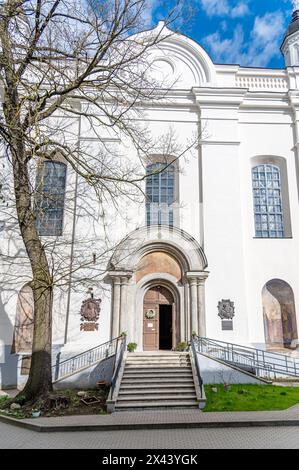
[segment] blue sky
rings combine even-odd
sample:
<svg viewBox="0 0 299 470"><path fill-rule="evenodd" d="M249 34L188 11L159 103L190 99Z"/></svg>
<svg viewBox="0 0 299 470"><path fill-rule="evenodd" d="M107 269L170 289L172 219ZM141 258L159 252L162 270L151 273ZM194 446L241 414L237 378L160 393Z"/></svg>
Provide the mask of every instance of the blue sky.
<svg viewBox="0 0 299 470"><path fill-rule="evenodd" d="M214 62L240 64L244 66L271 67L284 67L284 61L279 49L286 29L290 20L293 8L292 0L184 0L184 9L187 5L193 9L192 18L187 24L180 24L177 28L198 42L206 49ZM163 18L162 7L162 1L156 0L151 0L152 10L152 18L154 22Z"/></svg>

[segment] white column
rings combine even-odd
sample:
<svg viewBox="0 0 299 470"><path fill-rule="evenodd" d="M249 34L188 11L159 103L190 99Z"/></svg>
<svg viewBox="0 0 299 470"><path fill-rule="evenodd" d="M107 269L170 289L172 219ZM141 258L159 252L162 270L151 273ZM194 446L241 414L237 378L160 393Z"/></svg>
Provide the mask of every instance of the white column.
<svg viewBox="0 0 299 470"><path fill-rule="evenodd" d="M205 305L205 281L207 276L203 277L198 278L197 292L198 294L198 335L201 336L205 337L206 335L206 326Z"/></svg>
<svg viewBox="0 0 299 470"><path fill-rule="evenodd" d="M120 311L120 294L121 282L119 277L114 277L113 280L113 300L112 321L112 338L115 338L119 336L120 330L119 332Z"/></svg>
<svg viewBox="0 0 299 470"><path fill-rule="evenodd" d="M187 340L190 340L192 335L193 330L197 334L201 336L206 336L205 302L205 282L210 272L204 271L191 271L186 274L189 284L189 295L190 315L189 313L190 321L190 328L188 332Z"/></svg>
<svg viewBox="0 0 299 470"><path fill-rule="evenodd" d="M178 336L178 330L177 333L176 339L181 342L186 340L185 339L185 317L186 313L185 308L186 303L185 302L185 287L184 285L184 290L180 288L180 293L176 310L176 322L179 322L179 332L180 334Z"/></svg>
<svg viewBox="0 0 299 470"><path fill-rule="evenodd" d="M191 334L193 333L192 332L196 332L198 335L198 315L197 310L198 312L198 305L197 307L198 302L197 295L197 279L192 277L189 281L190 287L191 301Z"/></svg>
<svg viewBox="0 0 299 470"><path fill-rule="evenodd" d="M185 334L182 340L188 342L191 336L191 331L190 333L191 328L190 317L190 312L189 293L189 285L187 281L184 286L184 318L185 330Z"/></svg>
<svg viewBox="0 0 299 470"><path fill-rule="evenodd" d="M126 277L122 277L121 280L120 301L120 333L124 332L128 333L129 325L128 311L127 302L128 279L127 277Z"/></svg>

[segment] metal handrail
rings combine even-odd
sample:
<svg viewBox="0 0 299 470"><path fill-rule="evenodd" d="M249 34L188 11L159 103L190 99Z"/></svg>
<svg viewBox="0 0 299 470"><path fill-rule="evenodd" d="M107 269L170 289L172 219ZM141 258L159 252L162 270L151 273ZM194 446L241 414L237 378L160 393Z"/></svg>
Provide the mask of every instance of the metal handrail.
<svg viewBox="0 0 299 470"><path fill-rule="evenodd" d="M203 395L203 382L200 371L199 361L197 351L196 351L194 338L192 338L191 343L191 348L193 355L194 360L195 362L196 372L200 389L201 397L202 399Z"/></svg>
<svg viewBox="0 0 299 470"><path fill-rule="evenodd" d="M86 368L104 359L111 357L116 354L117 346L118 341L120 337L118 337L89 349L82 352L60 362L60 352L57 356L55 365L52 366L52 372L53 382L63 379L63 378L74 374L81 370Z"/></svg>
<svg viewBox="0 0 299 470"><path fill-rule="evenodd" d="M123 362L124 354L126 350L127 340L125 335L122 336L117 339L120 340L120 346L117 345L117 349L119 349L119 353L117 355L117 350L116 352L113 376L111 382L111 387L109 395L112 399L114 392L115 388L118 378L121 366Z"/></svg>
<svg viewBox="0 0 299 470"><path fill-rule="evenodd" d="M255 348L248 346L241 345L237 343L231 343L219 340L212 339L210 338L197 336L196 338L198 339L205 340L212 343L213 343L214 341L215 345L224 344L231 346L240 348L246 350L250 350L254 352L266 353L268 355L279 356L277 357L283 358L287 357L288 359L293 360L295 359L280 353L270 351L266 351L261 349ZM299 364L299 359L298 361L298 366Z"/></svg>
<svg viewBox="0 0 299 470"><path fill-rule="evenodd" d="M197 347L198 351L219 359L227 363L252 368L256 376L269 378L271 375L275 378L279 375L283 375L299 377L299 361L282 354L270 352L254 348L212 339L201 337L194 338L195 348Z"/></svg>

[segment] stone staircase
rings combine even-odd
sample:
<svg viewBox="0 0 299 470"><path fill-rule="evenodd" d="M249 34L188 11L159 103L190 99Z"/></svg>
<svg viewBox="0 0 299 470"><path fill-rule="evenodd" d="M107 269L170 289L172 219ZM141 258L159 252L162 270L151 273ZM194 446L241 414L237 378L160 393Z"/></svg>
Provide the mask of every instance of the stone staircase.
<svg viewBox="0 0 299 470"><path fill-rule="evenodd" d="M183 353L167 351L168 352L148 353L132 353L127 355L124 371L115 408L115 411L148 410L152 409L199 408L194 382L189 353Z"/></svg>

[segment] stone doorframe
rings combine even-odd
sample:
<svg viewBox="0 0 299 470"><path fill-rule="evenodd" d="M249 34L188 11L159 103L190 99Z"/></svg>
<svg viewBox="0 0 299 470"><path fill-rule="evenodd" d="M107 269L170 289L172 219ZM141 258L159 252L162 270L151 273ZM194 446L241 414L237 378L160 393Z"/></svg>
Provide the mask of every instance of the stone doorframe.
<svg viewBox="0 0 299 470"><path fill-rule="evenodd" d="M181 334L184 329L184 325L181 324L182 314L181 316L182 309L180 287L177 282L176 278L166 273L153 273L142 278L136 285L136 312L142 312L140 318L136 318L136 334L139 340L139 344L143 344L143 308L144 296L149 289L159 286L164 287L170 291L173 297L175 305L175 326L174 324L176 336L175 343L181 341ZM140 333L141 329L142 336Z"/></svg>
<svg viewBox="0 0 299 470"><path fill-rule="evenodd" d="M142 350L143 338L143 300L145 292L150 288L159 285L166 287L172 292L176 303L176 330L177 342L190 340L193 331L202 336L206 336L205 301L205 282L209 274L205 269L208 265L203 251L197 242L192 237L182 230L163 226L149 226L135 231L127 237L118 247L111 260L106 279L112 286L111 313L111 336L116 337L122 332L127 332L129 342L133 341L137 343L138 350ZM160 272L145 275L138 283L135 279L135 270L141 258L147 254L156 251L164 251L174 257L181 266L182 276L180 281L170 274Z"/></svg>
<svg viewBox="0 0 299 470"><path fill-rule="evenodd" d="M172 292L169 288L158 283L157 285L151 287L145 291L143 299L143 349L148 351L160 349L161 340L160 331L161 319L162 319L160 306L167 306L171 308L171 330L169 330L169 335L171 338L171 345L177 344L176 327L177 320L176 319L176 300ZM153 309L157 312L153 319L145 317L145 310L149 309ZM145 339L147 339L154 340L151 344L147 343L147 348L145 348ZM148 293L154 291L154 295L147 297ZM172 299L168 299L170 295ZM173 348L169 348L170 351ZM157 294L158 292L162 295Z"/></svg>

